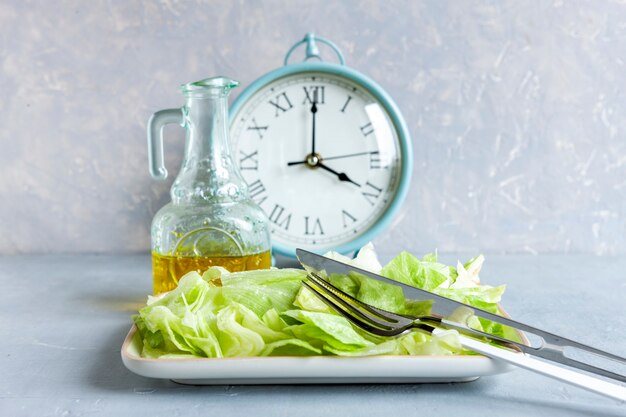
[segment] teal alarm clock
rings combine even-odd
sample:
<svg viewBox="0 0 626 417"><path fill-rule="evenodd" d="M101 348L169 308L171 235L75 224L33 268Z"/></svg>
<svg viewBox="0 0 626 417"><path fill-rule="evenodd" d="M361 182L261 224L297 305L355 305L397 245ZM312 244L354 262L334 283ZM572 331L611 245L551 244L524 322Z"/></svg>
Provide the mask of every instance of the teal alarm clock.
<svg viewBox="0 0 626 417"><path fill-rule="evenodd" d="M230 133L241 172L249 188L249 193L270 218L273 252L294 258L296 247L323 253L328 250L348 253L357 250L385 229L395 216L409 188L412 169L412 151L410 135L400 111L388 94L376 83L364 75L348 67L339 48L329 40L309 33L287 52L283 66L259 78L243 91L231 106ZM330 63L321 59L318 43L327 45L336 55L340 63ZM306 48L304 61L293 64L288 63L294 51L302 45Z"/></svg>

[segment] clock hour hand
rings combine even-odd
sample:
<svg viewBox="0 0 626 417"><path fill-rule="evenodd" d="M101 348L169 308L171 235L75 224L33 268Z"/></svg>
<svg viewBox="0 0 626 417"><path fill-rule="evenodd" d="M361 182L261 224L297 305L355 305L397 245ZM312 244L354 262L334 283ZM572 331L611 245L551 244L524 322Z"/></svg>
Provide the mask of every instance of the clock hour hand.
<svg viewBox="0 0 626 417"><path fill-rule="evenodd" d="M288 162L287 165L290 166L302 164L307 164L307 160L302 160L304 161L296 161Z"/></svg>
<svg viewBox="0 0 626 417"><path fill-rule="evenodd" d="M317 166L327 171L332 173L337 176L339 180L345 182L349 182L359 187L361 187L361 185L357 183L352 180L344 173L340 173L323 164L319 162L318 161Z"/></svg>

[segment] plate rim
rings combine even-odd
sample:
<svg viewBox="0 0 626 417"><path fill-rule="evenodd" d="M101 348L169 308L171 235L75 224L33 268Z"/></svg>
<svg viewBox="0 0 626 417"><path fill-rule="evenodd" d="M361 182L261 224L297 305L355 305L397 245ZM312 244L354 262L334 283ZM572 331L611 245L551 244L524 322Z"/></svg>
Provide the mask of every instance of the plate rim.
<svg viewBox="0 0 626 417"><path fill-rule="evenodd" d="M419 356L399 355L383 355L350 357L334 356L283 356L261 357L209 358L192 357L170 358L144 358L132 352L131 347L138 330L133 323L122 345L120 353L124 364L129 371L144 377L156 379L168 379L178 383L194 385L293 384L400 383L440 383L473 381L480 377L506 373L516 369L507 363L480 355L423 355Z"/></svg>

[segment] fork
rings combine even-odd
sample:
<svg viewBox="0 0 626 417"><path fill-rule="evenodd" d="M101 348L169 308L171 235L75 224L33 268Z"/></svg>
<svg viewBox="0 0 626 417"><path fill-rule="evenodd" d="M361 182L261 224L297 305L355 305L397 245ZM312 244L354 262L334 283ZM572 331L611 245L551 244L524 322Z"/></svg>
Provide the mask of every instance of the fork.
<svg viewBox="0 0 626 417"><path fill-rule="evenodd" d="M459 331L459 340L462 346L468 349L492 358L496 358L511 364L588 390L621 401L626 401L626 387L599 378L594 376L575 371L553 364L559 362L535 359L527 352L522 351L517 343L483 332L449 322L433 316L410 316L402 315L383 310L360 301L334 286L314 273L308 273L309 282L303 280L302 284L312 291L325 303L348 320L357 327L374 335L390 337L402 334L412 329L417 329L436 335L442 331L438 326ZM476 337L489 340L491 344L474 338Z"/></svg>

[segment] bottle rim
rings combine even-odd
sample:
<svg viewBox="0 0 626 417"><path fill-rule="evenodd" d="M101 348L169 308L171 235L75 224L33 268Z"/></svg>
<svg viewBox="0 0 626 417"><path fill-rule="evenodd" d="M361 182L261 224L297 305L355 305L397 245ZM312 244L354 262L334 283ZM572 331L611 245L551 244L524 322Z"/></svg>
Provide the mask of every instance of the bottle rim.
<svg viewBox="0 0 626 417"><path fill-rule="evenodd" d="M227 91L238 86L239 82L228 77L222 76L216 76L197 81L184 84L179 87L183 93L192 93L218 91Z"/></svg>

